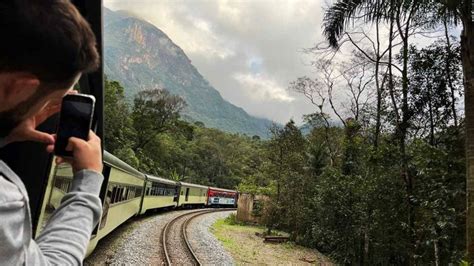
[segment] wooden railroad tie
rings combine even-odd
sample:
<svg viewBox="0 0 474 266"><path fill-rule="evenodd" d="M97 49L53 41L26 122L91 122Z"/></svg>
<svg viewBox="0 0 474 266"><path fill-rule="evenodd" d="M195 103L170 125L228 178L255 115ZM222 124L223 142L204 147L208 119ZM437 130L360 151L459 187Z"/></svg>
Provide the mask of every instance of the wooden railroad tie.
<svg viewBox="0 0 474 266"><path fill-rule="evenodd" d="M264 238L264 242L273 243L280 243L287 242L289 239L289 237L283 236L265 236Z"/></svg>

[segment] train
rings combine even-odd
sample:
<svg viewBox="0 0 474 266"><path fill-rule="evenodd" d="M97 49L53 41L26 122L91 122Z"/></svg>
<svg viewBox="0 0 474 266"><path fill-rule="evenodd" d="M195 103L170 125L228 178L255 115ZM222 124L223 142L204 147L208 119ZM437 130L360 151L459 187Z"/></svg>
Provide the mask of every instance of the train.
<svg viewBox="0 0 474 266"><path fill-rule="evenodd" d="M93 231L87 252L87 256L91 254L100 240L109 234L120 225L133 217L141 215L154 210L165 209L210 207L237 207L238 191L213 187L179 181L175 181L143 173L134 168L108 152L104 151L103 161L104 165L103 173L107 184L105 185L106 191L103 201L103 209L102 216L97 227ZM38 220L44 225L51 214L59 205L63 196L68 192L71 186L73 175L71 166L66 164L53 166L46 191L43 209Z"/></svg>

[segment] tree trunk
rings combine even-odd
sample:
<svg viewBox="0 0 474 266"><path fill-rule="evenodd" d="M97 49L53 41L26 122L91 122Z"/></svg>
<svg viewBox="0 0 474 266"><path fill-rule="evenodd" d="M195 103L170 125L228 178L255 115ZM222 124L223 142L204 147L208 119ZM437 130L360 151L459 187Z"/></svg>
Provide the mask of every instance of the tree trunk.
<svg viewBox="0 0 474 266"><path fill-rule="evenodd" d="M455 90L452 79L453 79L452 75L451 74L451 61L452 59L451 46L449 38L448 27L447 22L447 18L445 18L443 22L444 22L445 35L446 41L446 56L445 69L447 77L448 85L450 89L451 93L451 109L455 127L457 128L458 126L458 121L456 109L456 103Z"/></svg>
<svg viewBox="0 0 474 266"><path fill-rule="evenodd" d="M440 261L439 250L438 240L434 240L436 241L433 241L434 254L435 258L435 266L439 266L440 265Z"/></svg>
<svg viewBox="0 0 474 266"><path fill-rule="evenodd" d="M429 142L431 146L434 146L435 144L435 128L433 114L433 108L432 99L431 86L428 86L428 105L429 111L430 129L430 135Z"/></svg>
<svg viewBox="0 0 474 266"><path fill-rule="evenodd" d="M401 157L401 173L402 177L405 182L406 198L406 202L408 209L407 217L409 242L407 248L409 255L409 265L415 265L415 257L416 241L414 233L415 231L415 208L412 202L413 188L413 182L412 177L409 172L408 166L409 164L406 147L407 137L411 116L409 108L408 99L409 88L408 69L409 32L411 19L412 15L416 13L418 4L415 2L411 8L410 13L404 24L401 18L401 6L398 6L396 20L400 37L401 37L403 43L402 52L402 94L401 117L401 121L397 130L399 141Z"/></svg>
<svg viewBox="0 0 474 266"><path fill-rule="evenodd" d="M414 265L415 243L414 235L415 215L414 207L411 201L411 199L413 192L413 185L411 176L408 170L408 158L406 148L406 140L408 131L410 116L409 112L408 99L408 48L409 50L408 35L403 41L403 49L402 53L403 57L402 80L402 104L401 108L402 114L401 121L398 132L401 157L401 175L405 182L406 195L406 202L408 209L408 231L410 242L408 247L410 259L409 265Z"/></svg>
<svg viewBox="0 0 474 266"><path fill-rule="evenodd" d="M466 217L466 244L467 258L470 262L474 262L474 178L474 26L471 17L471 1L465 1L465 5L463 9L462 19L463 23L463 30L461 34L461 50L464 79L465 101L465 117L466 139L466 193L467 208Z"/></svg>
<svg viewBox="0 0 474 266"><path fill-rule="evenodd" d="M377 94L376 118L376 122L374 140L374 144L373 144L376 151L378 148L380 131L381 129L381 119L382 97L382 89L379 82L379 76L380 54L380 50L379 23L377 19L376 26L376 39L377 45L376 52L375 73L375 79Z"/></svg>

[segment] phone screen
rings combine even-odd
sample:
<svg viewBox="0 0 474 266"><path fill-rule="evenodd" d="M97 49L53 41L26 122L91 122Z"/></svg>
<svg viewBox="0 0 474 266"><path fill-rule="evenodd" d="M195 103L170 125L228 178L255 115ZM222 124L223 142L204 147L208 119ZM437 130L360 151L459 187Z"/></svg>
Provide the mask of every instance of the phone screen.
<svg viewBox="0 0 474 266"><path fill-rule="evenodd" d="M56 155L68 156L72 156L71 152L65 150L70 137L75 137L87 140L90 127L93 109L93 101L91 98L87 103L87 98L82 97L81 101L65 98L62 104L60 118L55 147L55 151Z"/></svg>

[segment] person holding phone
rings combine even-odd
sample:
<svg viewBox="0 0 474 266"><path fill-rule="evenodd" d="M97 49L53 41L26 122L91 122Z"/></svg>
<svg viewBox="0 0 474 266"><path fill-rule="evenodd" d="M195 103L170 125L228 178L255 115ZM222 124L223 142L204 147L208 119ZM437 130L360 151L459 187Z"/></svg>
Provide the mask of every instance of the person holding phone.
<svg viewBox="0 0 474 266"><path fill-rule="evenodd" d="M45 143L49 152L53 152L56 136L35 130L35 128L53 114L60 110L63 97L72 92L72 88L83 73L97 69L99 61L94 34L86 21L68 0L9 0L0 2L0 32L2 36L0 43L0 147L16 141L35 141ZM57 163L67 162L72 165L74 176L70 192L65 195L59 208L54 212L37 239L33 240L31 217L26 189L21 180L4 162L0 161L0 265L70 265L82 264L92 231L101 216L101 202L98 196L103 179L100 140L91 130L84 139L74 137L68 138L65 150L69 151L69 157L57 157Z"/></svg>

